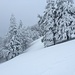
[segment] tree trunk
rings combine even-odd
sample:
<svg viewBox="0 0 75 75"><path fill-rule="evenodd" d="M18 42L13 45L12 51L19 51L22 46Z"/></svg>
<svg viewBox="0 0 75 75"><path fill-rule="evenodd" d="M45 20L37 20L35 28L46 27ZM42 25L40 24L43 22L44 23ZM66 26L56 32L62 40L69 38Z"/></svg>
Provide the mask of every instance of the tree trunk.
<svg viewBox="0 0 75 75"><path fill-rule="evenodd" d="M69 32L67 30L66 34L67 36L67 40L71 39L69 37Z"/></svg>

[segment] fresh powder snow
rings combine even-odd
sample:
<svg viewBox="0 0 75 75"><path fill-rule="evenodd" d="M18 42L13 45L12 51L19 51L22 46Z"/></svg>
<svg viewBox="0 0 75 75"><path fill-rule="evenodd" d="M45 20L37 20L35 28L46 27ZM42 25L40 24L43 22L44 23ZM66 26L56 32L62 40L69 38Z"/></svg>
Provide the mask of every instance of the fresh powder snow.
<svg viewBox="0 0 75 75"><path fill-rule="evenodd" d="M41 38L35 41L31 44L30 48L27 49L26 52L8 61L4 63L0 64L0 75L75 75L75 40L70 41L65 43L60 44L46 48L44 48L44 46L41 42Z"/></svg>

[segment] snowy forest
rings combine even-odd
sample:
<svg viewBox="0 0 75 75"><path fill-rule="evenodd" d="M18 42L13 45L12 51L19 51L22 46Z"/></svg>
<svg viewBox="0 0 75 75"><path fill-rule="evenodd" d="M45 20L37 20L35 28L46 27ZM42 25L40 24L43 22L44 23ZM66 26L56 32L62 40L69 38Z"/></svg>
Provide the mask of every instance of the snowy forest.
<svg viewBox="0 0 75 75"><path fill-rule="evenodd" d="M31 43L36 40L40 38L41 36L42 38L41 42L43 43L44 47L44 48L52 46L58 44L69 41L75 39L75 8L73 4L73 1L71 0L47 0L47 4L45 8L45 10L42 16L40 15L38 15L39 21L35 25L27 27L23 25L23 23L21 19L19 23L20 24L17 24L16 19L13 13L10 18L10 19L9 23L10 21L10 26L8 31L5 37L4 38L0 37L0 58L1 62L7 61L25 52L26 52L26 51L30 46Z"/></svg>

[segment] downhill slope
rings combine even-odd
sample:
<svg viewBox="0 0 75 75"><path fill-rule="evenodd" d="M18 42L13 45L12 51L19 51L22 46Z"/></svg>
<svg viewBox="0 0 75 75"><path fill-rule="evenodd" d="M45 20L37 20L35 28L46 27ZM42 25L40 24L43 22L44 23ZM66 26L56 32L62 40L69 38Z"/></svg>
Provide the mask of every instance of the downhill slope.
<svg viewBox="0 0 75 75"><path fill-rule="evenodd" d="M2 64L0 64L0 75L75 75L75 40L71 41L65 43L50 47L46 48L44 48L42 42L41 44L41 39L39 39L37 40L31 44L31 46L26 52L11 60Z"/></svg>

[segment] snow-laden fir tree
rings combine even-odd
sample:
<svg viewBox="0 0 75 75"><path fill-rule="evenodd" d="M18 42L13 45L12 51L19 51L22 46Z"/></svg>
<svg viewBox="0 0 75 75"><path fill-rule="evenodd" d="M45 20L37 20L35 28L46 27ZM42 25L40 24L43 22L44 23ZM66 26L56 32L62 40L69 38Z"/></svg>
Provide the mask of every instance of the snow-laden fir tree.
<svg viewBox="0 0 75 75"><path fill-rule="evenodd" d="M30 43L34 40L32 39L36 40L34 39L38 38L39 35L37 31L34 30L33 32L31 29L31 27L27 27L26 29L26 27L22 27L23 25L22 21L20 20L19 26L17 26L16 20L14 16L15 15L11 15L10 22L9 32L8 33L5 39L4 38L4 43L3 48L0 53L1 53L0 56L1 54L3 58L7 60L8 60L24 52L30 45ZM35 28L36 28L36 27L35 26Z"/></svg>
<svg viewBox="0 0 75 75"><path fill-rule="evenodd" d="M46 9L44 13L45 13L40 22L41 22L40 26L43 27L44 33L43 31L44 35L43 41L45 46L48 45L46 43L48 42L49 45L51 45L55 44L56 40L55 36L56 36L57 31L56 30L57 26L56 25L56 14L55 10L56 10L55 0L47 0L47 4ZM51 34L53 36L49 36L49 37L47 36ZM48 35L48 33L49 33L49 34Z"/></svg>
<svg viewBox="0 0 75 75"><path fill-rule="evenodd" d="M18 30L15 17L13 16L15 15L11 15L10 22L9 32L8 33L6 41L7 40L8 40L5 46L5 49L9 50L9 52L7 58L8 59L10 59L20 54L21 48L21 43L18 37Z"/></svg>
<svg viewBox="0 0 75 75"><path fill-rule="evenodd" d="M22 52L26 49L25 44L26 44L25 40L27 40L25 37L24 31L25 33L25 26L23 29L23 24L21 19L20 21L17 34L19 42L20 42L21 49L20 52Z"/></svg>
<svg viewBox="0 0 75 75"><path fill-rule="evenodd" d="M40 36L44 36L44 23L43 23L45 19L45 15L46 15L45 13L44 16L37 15L39 16L37 17L41 20L38 21L38 26L40 30Z"/></svg>
<svg viewBox="0 0 75 75"><path fill-rule="evenodd" d="M41 35L40 26L39 28L38 24L36 24L30 27L31 33L31 34L33 41L34 41L40 37Z"/></svg>
<svg viewBox="0 0 75 75"><path fill-rule="evenodd" d="M23 27L19 33L19 38L21 42L22 49L23 51L27 49L30 45L30 44L33 40L32 39L32 34L30 33L32 33L29 27L25 28L27 27Z"/></svg>
<svg viewBox="0 0 75 75"><path fill-rule="evenodd" d="M74 35L75 37L74 33L75 33L74 27L75 29L75 9L73 5L70 1L66 0L56 0L58 1L52 0L48 0L47 3L46 9L44 15L40 20L39 23L40 27L43 27L44 31L44 37L42 41L43 43L44 41L44 46L46 47L52 45L54 45L61 42L69 40L73 38L75 38Z"/></svg>
<svg viewBox="0 0 75 75"><path fill-rule="evenodd" d="M3 38L0 37L0 60L2 57L2 52L3 42Z"/></svg>
<svg viewBox="0 0 75 75"><path fill-rule="evenodd" d="M58 33L60 33L59 38L57 42L59 41L59 43L61 39L61 43L63 41L72 39L73 37L72 38L73 33L71 33L75 31L71 29L73 28L71 27L75 27L75 17L74 19L75 13L75 9L72 3L67 1L67 0L64 1L66 2L62 2L62 3L59 7L57 3L57 9L60 11L57 11L57 15L60 17L56 20L59 20L57 21L58 27L58 31L59 29ZM61 2L59 0L56 1Z"/></svg>
<svg viewBox="0 0 75 75"><path fill-rule="evenodd" d="M12 38L12 36L17 34L17 26L16 19L12 13L10 20L10 24L9 31L8 35Z"/></svg>
<svg viewBox="0 0 75 75"><path fill-rule="evenodd" d="M3 38L0 37L0 49L2 47L3 43Z"/></svg>
<svg viewBox="0 0 75 75"><path fill-rule="evenodd" d="M19 25L18 29L22 29L23 24L21 19Z"/></svg>

